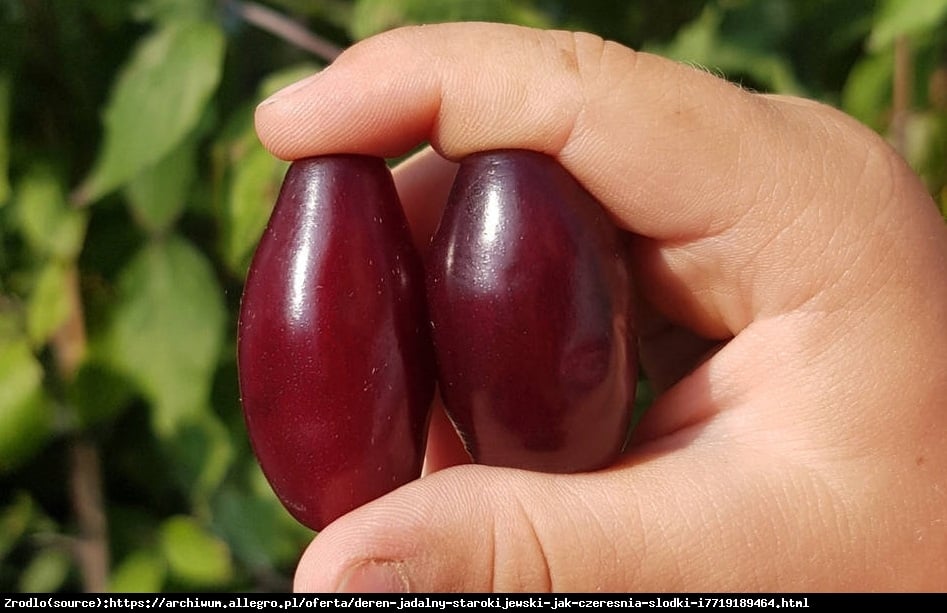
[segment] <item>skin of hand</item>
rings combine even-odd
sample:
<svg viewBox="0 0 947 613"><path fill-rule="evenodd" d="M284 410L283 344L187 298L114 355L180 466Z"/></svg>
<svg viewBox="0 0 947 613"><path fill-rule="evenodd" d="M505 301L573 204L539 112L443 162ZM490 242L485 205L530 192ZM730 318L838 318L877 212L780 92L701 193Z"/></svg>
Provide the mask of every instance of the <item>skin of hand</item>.
<svg viewBox="0 0 947 613"><path fill-rule="evenodd" d="M473 151L524 147L556 156L633 236L634 274L642 308L640 350L643 367L661 392L619 464L592 474L552 475L468 464L442 412L434 415L424 477L340 518L315 538L298 565L295 588L310 591L893 591L947 590L947 231L922 182L881 138L839 111L807 100L749 93L710 74L586 34L471 23L401 28L359 42L325 70L266 99L256 111L257 131L267 149L285 160L340 151L398 157L424 141L433 145L397 167L394 175L421 251L436 226L458 160Z"/></svg>

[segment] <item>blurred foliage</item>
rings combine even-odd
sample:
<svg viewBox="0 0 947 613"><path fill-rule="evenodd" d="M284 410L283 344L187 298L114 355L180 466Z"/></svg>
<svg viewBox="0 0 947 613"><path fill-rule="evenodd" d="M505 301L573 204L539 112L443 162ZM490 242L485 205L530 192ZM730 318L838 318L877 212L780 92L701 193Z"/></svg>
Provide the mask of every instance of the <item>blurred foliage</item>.
<svg viewBox="0 0 947 613"><path fill-rule="evenodd" d="M294 564L312 534L294 522L273 497L250 452L239 406L235 360L235 318L246 267L276 195L285 165L263 150L253 133L252 108L270 92L320 68L325 62L248 20L247 9L264 7L338 48L400 24L482 20L585 31L699 66L756 90L805 95L838 106L892 140L918 171L944 210L947 205L947 0L683 0L676 2L605 0L271 0L265 3L201 0L0 0L0 591L63 591L85 589L84 570L73 554L79 538L99 538L110 559L107 587L116 591L289 589ZM92 442L98 454L108 532L92 533L68 485L80 467L69 450L79 441Z"/></svg>

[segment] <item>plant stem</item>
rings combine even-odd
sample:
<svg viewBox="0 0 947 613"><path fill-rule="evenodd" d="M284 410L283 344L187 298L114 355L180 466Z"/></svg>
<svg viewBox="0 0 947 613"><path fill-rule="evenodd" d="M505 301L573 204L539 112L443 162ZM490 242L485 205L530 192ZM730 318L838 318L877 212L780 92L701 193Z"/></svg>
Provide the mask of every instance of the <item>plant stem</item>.
<svg viewBox="0 0 947 613"><path fill-rule="evenodd" d="M87 347L87 339L83 316L83 312L79 282L79 272L74 262L67 271L65 280L69 314L65 321L55 333L52 339L52 343L58 375L64 380L69 381L74 378L85 355Z"/></svg>
<svg viewBox="0 0 947 613"><path fill-rule="evenodd" d="M84 592L105 592L108 586L109 564L109 547L106 515L104 505L101 465L98 448L91 441L77 437L71 442L69 462L69 477L70 495L79 530L75 548L75 553L82 577ZM87 339L83 316L78 268L73 263L67 274L66 284L69 301L69 317L53 337L52 343L58 374L66 382L75 378L87 349Z"/></svg>
<svg viewBox="0 0 947 613"><path fill-rule="evenodd" d="M910 42L905 36L900 36L895 40L892 104L892 119L890 133L893 146L903 157L907 151L907 123L911 107L914 75Z"/></svg>
<svg viewBox="0 0 947 613"><path fill-rule="evenodd" d="M324 38L313 33L296 21L279 12L252 1L228 0L228 7L244 20L272 34L297 47L307 51L322 59L329 64L341 53L342 49Z"/></svg>
<svg viewBox="0 0 947 613"><path fill-rule="evenodd" d="M101 468L98 448L91 442L81 439L75 439L71 447L71 472L70 487L73 505L79 526L80 535L76 544L76 553L82 576L84 592L105 592L108 586L109 562L107 523L102 492Z"/></svg>

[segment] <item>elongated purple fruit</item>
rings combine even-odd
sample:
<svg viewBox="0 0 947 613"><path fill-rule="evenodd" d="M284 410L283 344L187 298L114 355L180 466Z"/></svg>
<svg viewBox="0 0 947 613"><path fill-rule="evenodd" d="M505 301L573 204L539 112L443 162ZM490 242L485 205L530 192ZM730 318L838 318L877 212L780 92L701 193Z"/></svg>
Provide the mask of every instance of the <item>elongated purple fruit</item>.
<svg viewBox="0 0 947 613"><path fill-rule="evenodd" d="M509 150L473 154L462 162L427 259L427 288L441 393L450 416L475 462L549 472L592 471L615 462L623 447L631 415L637 379L637 356L630 286L623 238L596 200L553 158L531 151Z"/></svg>
<svg viewBox="0 0 947 613"><path fill-rule="evenodd" d="M355 155L336 155L298 160L289 168L267 227L256 250L242 296L238 342L238 364L242 404L253 449L272 488L291 514L306 526L319 531L337 517L420 476L434 375L424 295L423 274L388 168L382 159Z"/></svg>

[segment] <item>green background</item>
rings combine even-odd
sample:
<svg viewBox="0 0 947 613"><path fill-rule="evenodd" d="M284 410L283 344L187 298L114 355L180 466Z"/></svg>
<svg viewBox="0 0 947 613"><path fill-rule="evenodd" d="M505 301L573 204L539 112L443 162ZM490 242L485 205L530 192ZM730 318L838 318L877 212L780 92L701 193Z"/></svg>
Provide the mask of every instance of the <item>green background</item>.
<svg viewBox="0 0 947 613"><path fill-rule="evenodd" d="M250 452L238 400L235 360L236 313L247 263L269 213L286 165L266 154L251 128L253 107L270 92L322 67L335 49L399 24L483 20L586 31L705 68L755 90L805 95L838 106L887 137L922 176L943 211L947 203L947 0L734 0L659 2L604 0L272 0L266 3L201 0L0 0L0 591L73 591L288 590L298 554L313 535L290 519L271 493ZM293 31L304 31L303 43L287 41Z"/></svg>

